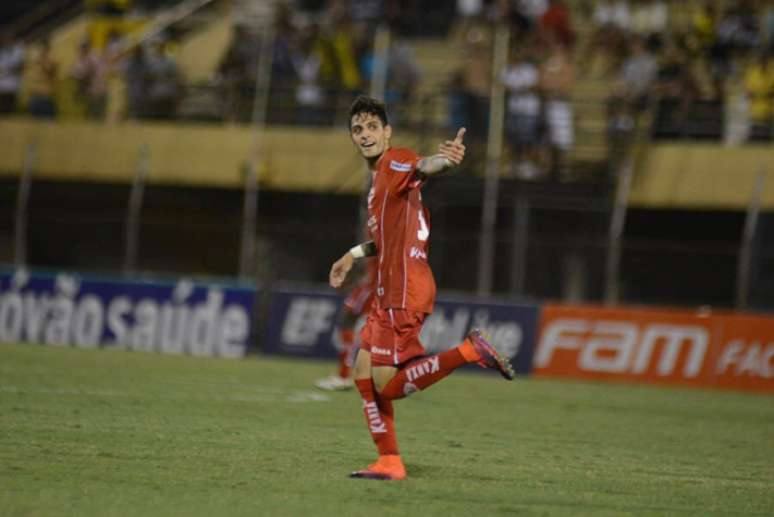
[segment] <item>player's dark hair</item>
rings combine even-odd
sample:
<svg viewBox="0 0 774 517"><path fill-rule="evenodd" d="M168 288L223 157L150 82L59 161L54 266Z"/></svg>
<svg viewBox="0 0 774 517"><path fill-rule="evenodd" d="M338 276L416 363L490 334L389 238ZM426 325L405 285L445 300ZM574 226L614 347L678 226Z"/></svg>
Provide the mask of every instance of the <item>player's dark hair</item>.
<svg viewBox="0 0 774 517"><path fill-rule="evenodd" d="M351 127L352 120L356 115L367 114L376 116L380 119L384 126L388 125L388 120L384 103L374 98L360 94L355 100L350 108L348 124Z"/></svg>

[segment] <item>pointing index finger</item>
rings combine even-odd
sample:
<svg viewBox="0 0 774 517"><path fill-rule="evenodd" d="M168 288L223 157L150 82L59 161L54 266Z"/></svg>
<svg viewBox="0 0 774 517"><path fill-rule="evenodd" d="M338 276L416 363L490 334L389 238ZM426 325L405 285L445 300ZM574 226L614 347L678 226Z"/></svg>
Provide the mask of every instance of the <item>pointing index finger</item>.
<svg viewBox="0 0 774 517"><path fill-rule="evenodd" d="M462 144L463 138L466 132L466 128L464 127L463 127L458 130L458 131L454 141L457 144Z"/></svg>

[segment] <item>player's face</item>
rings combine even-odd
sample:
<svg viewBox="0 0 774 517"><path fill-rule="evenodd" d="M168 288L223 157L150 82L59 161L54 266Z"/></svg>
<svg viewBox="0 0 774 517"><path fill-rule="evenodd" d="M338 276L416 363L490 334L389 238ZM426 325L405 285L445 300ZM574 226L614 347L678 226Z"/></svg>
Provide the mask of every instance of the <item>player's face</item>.
<svg viewBox="0 0 774 517"><path fill-rule="evenodd" d="M379 158L389 145L389 140L391 136L391 127L388 125L384 125L379 117L375 115L366 113L354 115L351 120L350 133L353 142L366 160Z"/></svg>

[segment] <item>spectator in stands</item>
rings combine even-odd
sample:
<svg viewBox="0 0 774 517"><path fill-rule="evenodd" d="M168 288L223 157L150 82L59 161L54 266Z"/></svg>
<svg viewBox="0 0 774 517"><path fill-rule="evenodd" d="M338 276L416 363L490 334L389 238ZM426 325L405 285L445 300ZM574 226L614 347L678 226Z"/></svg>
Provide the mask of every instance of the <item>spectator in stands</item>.
<svg viewBox="0 0 774 517"><path fill-rule="evenodd" d="M166 51L166 41L159 39L151 45L149 54L147 58L148 82L147 104L148 110L148 117L154 119L171 119L175 117L180 96L180 78L176 62Z"/></svg>
<svg viewBox="0 0 774 517"><path fill-rule="evenodd" d="M21 76L24 66L25 52L23 44L14 37L11 33L0 31L0 114L13 113L17 108L18 98L21 85Z"/></svg>
<svg viewBox="0 0 774 517"><path fill-rule="evenodd" d="M533 179L540 175L538 146L540 137L540 123L541 103L539 95L540 75L534 58L535 53L528 43L523 43L514 47L509 64L503 73L502 80L508 92L506 130L513 156L512 174L524 179Z"/></svg>
<svg viewBox="0 0 774 517"><path fill-rule="evenodd" d="M465 47L463 60L461 68L453 75L451 88L452 116L451 122L457 127L463 126L467 128L466 138L470 141L473 155L478 151L477 147L487 137L489 98L491 91L491 52L489 43L485 38L485 34L476 27L468 34Z"/></svg>
<svg viewBox="0 0 774 517"><path fill-rule="evenodd" d="M754 138L771 138L772 116L774 112L774 61L768 52L761 51L756 60L746 71L744 78L744 86L749 102L749 114L751 125L751 133Z"/></svg>
<svg viewBox="0 0 774 517"><path fill-rule="evenodd" d="M298 38L297 29L293 19L293 12L289 4L283 2L278 4L274 16L274 36L272 66L268 111L267 115L270 122L275 123L288 124L292 123L295 116L295 89L297 78L293 58Z"/></svg>
<svg viewBox="0 0 774 517"><path fill-rule="evenodd" d="M631 32L635 35L645 39L648 45L651 50L658 50L661 46L668 30L669 18L669 9L665 2L661 0L636 0L631 11Z"/></svg>
<svg viewBox="0 0 774 517"><path fill-rule="evenodd" d="M296 107L297 113L296 122L305 125L319 125L327 122L324 106L325 102L325 93L321 84L320 70L322 58L315 43L319 40L319 27L312 25L300 34L300 40L297 48L293 55L293 60L295 68L295 73L298 78L295 94Z"/></svg>
<svg viewBox="0 0 774 517"><path fill-rule="evenodd" d="M645 109L650 98L652 84L657 75L658 65L657 60L641 38L634 38L630 45L630 55L623 63L617 95L637 113Z"/></svg>
<svg viewBox="0 0 774 517"><path fill-rule="evenodd" d="M550 0L517 0L517 11L528 20L531 26L538 24L543 15L547 12L550 6Z"/></svg>
<svg viewBox="0 0 774 517"><path fill-rule="evenodd" d="M244 121L249 120L257 72L257 54L258 44L244 25L237 25L234 29L232 40L226 52L218 65L216 82L221 95L224 119L229 122Z"/></svg>
<svg viewBox="0 0 774 517"><path fill-rule="evenodd" d="M352 26L353 45L355 60L356 60L358 72L361 78L361 84L359 89L366 90L370 87L370 81L373 75L374 59L374 33L369 31L368 27L362 23ZM398 33L393 29L392 34L392 38L396 37Z"/></svg>
<svg viewBox="0 0 774 517"><path fill-rule="evenodd" d="M631 24L631 16L628 2L625 0L597 0L594 5L594 9L592 15L592 21L595 29L606 28L614 28L620 31L628 32Z"/></svg>
<svg viewBox="0 0 774 517"><path fill-rule="evenodd" d="M676 136L680 135L689 110L693 102L699 99L700 93L698 82L694 76L687 51L678 45L674 39L666 40L659 62L658 71L652 89L652 94L658 101L655 118L654 131L665 136Z"/></svg>
<svg viewBox="0 0 774 517"><path fill-rule="evenodd" d="M696 48L702 52L708 52L715 43L716 29L718 22L717 10L714 3L710 1L705 1L692 17L692 38L694 39Z"/></svg>
<svg viewBox="0 0 774 517"><path fill-rule="evenodd" d="M147 93L149 81L149 70L147 64L144 47L138 45L133 48L127 61L124 73L125 77L127 104L127 118L131 120L141 119L147 117Z"/></svg>
<svg viewBox="0 0 774 517"><path fill-rule="evenodd" d="M550 171L554 179L564 180L568 178L569 172L568 154L574 143L573 113L571 99L572 90L574 85L574 70L568 50L554 34L547 32L547 54L539 68L540 80L540 89L543 100L543 106L547 135L547 141L550 151Z"/></svg>
<svg viewBox="0 0 774 517"><path fill-rule="evenodd" d="M115 72L121 65L121 58L124 47L124 41L122 35L115 31L111 31L104 49L101 52L93 48L89 42L84 42L80 45L78 55L70 73L75 80L78 99L86 107L87 115L93 119L104 119L108 103L109 83L113 78ZM116 92L112 101L116 103Z"/></svg>
<svg viewBox="0 0 774 517"><path fill-rule="evenodd" d="M737 58L745 55L759 44L759 29L756 11L749 2L745 2L740 6L734 6L727 8L717 25L715 42L710 51L710 65L716 97L720 99L725 98L725 81L735 73L734 63Z"/></svg>
<svg viewBox="0 0 774 517"><path fill-rule="evenodd" d="M104 119L110 123L118 122L126 115L126 92L125 73L126 61L128 56L126 34L117 30L110 33L100 61L99 73L104 76L104 80L106 91L106 97Z"/></svg>
<svg viewBox="0 0 774 517"><path fill-rule="evenodd" d="M674 39L669 39L665 44L660 57L657 73L652 90L653 95L658 98L660 103L669 105L673 107L685 107L700 96L698 82L692 72L690 60L686 50L678 45Z"/></svg>
<svg viewBox="0 0 774 517"><path fill-rule="evenodd" d="M606 71L618 69L623 59L623 48L631 22L628 3L624 0L597 0L594 5L591 22L593 27L585 50L580 61L588 72L594 66L594 57L599 56L607 58Z"/></svg>
<svg viewBox="0 0 774 517"><path fill-rule="evenodd" d="M571 48L575 40L575 36L571 21L570 12L564 0L550 0L548 8L540 18L540 26L543 31L552 32L554 35L565 48Z"/></svg>
<svg viewBox="0 0 774 517"><path fill-rule="evenodd" d="M356 49L356 37L357 35L348 15L344 14L334 19L331 32L331 42L334 58L338 72L338 82L341 89L352 94L352 93L357 92L361 85L361 78Z"/></svg>
<svg viewBox="0 0 774 517"><path fill-rule="evenodd" d="M43 39L37 57L29 64L28 81L30 96L28 109L31 115L40 118L54 118L56 114L55 98L58 69L58 63L51 54L50 43L48 39Z"/></svg>
<svg viewBox="0 0 774 517"><path fill-rule="evenodd" d="M513 34L517 37L527 37L528 33L540 25L540 20L549 8L549 0L500 0L495 2L489 17L492 22L499 23L506 21L510 24Z"/></svg>
<svg viewBox="0 0 774 517"><path fill-rule="evenodd" d="M392 114L393 126L400 121L406 109L410 107L415 93L421 80L421 71L415 55L414 49L406 38L396 37L390 48L388 59L387 90L385 96L385 100L388 106L388 111Z"/></svg>
<svg viewBox="0 0 774 517"><path fill-rule="evenodd" d="M92 115L93 107L91 101L92 86L96 72L97 64L97 56L92 51L90 41L83 41L79 46L77 55L70 72L70 76L75 83L75 101L88 115Z"/></svg>
<svg viewBox="0 0 774 517"><path fill-rule="evenodd" d="M610 172L617 171L616 160L625 155L635 129L639 114L646 109L650 100L651 87L657 75L658 67L656 59L648 49L643 38L635 37L629 45L629 55L622 65L619 78L608 101L608 144L611 163Z"/></svg>

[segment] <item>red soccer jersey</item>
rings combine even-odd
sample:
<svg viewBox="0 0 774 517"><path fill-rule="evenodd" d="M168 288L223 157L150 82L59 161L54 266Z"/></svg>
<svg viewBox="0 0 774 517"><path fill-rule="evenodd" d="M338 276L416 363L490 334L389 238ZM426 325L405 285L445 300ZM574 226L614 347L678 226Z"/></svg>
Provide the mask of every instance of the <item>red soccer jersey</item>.
<svg viewBox="0 0 774 517"><path fill-rule="evenodd" d="M403 309L426 313L432 313L436 289L433 276L428 262L429 214L422 203L420 189L424 181L419 178L416 169L420 157L411 150L400 148L391 148L384 153L377 164L368 198L368 230L378 249L376 294L378 307L384 309Z"/></svg>

